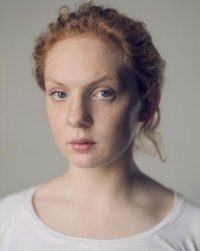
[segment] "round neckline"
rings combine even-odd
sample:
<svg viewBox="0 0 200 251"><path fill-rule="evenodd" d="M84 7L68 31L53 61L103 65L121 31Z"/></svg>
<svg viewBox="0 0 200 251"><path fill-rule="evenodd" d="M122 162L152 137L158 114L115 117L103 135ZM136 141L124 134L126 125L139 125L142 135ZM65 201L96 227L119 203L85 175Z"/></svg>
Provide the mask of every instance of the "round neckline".
<svg viewBox="0 0 200 251"><path fill-rule="evenodd" d="M181 195L177 192L173 191L174 197L174 201L173 205L171 209L165 217L157 224L151 228L141 233L133 235L127 237L107 239L102 239L88 238L71 235L62 233L57 231L50 227L41 220L37 214L34 208L33 204L33 200L34 192L37 190L38 186L35 186L27 190L25 201L26 206L28 211L31 216L32 220L37 224L38 228L47 234L54 238L62 240L65 242L68 241L76 243L80 243L84 244L88 246L94 246L94 245L98 247L102 246L117 247L121 244L123 245L133 243L131 244L136 244L136 242L146 239L152 238L152 236L162 230L170 223L174 221L177 217L181 210L180 210L183 205L183 201Z"/></svg>

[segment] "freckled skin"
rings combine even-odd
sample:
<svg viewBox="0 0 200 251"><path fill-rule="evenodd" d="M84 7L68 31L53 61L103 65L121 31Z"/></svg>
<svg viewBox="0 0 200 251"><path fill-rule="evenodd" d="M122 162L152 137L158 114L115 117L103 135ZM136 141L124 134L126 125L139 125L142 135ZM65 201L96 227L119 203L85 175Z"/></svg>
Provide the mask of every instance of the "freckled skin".
<svg viewBox="0 0 200 251"><path fill-rule="evenodd" d="M68 161L68 167L66 173L41 186L34 197L34 205L39 216L47 225L59 232L86 238L121 238L140 233L154 226L168 213L174 201L172 192L154 181L139 171L134 161L132 150L136 133L140 126L139 116L141 108L141 102L137 92L134 76L128 65L127 61L122 52L116 45L106 43L96 37L87 34L65 39L56 43L49 51L45 63L45 88L46 108L50 125L56 142L61 152ZM96 143L90 151L84 153L76 152L68 143L75 138L88 138ZM116 76L111 78L106 80L105 75Z"/></svg>
<svg viewBox="0 0 200 251"><path fill-rule="evenodd" d="M93 36L89 35L81 35L71 38L65 39L56 43L48 53L45 63L46 108L51 128L56 142L61 152L69 162L69 166L74 166L82 168L103 167L107 167L119 162L124 158L129 157L132 150L133 140L139 125L138 120L138 115L141 105L135 86L134 79L125 77L119 77L120 74L123 75L124 69L128 68L121 50L115 45L108 44ZM92 150L87 153L80 153L73 151L67 143L74 138L82 138L82 137L94 140L96 144ZM118 78L107 83L102 82L92 90L93 97L91 94L89 84L107 73L115 75ZM101 93L98 91L106 88L111 87L114 91L119 90L115 98L111 99L102 98ZM49 96L52 90L62 91L67 93L67 97L62 100L55 100L55 96ZM64 85L60 86L54 82L48 80L50 78ZM89 124L84 124L89 118ZM116 88L119 84L123 88Z"/></svg>

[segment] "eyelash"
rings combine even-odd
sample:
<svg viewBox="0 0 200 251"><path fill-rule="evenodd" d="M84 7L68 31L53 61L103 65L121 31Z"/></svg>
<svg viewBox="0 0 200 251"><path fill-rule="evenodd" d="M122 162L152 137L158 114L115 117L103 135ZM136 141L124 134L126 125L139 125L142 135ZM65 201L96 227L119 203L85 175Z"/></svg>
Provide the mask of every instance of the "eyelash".
<svg viewBox="0 0 200 251"><path fill-rule="evenodd" d="M61 93L65 94L65 98L64 96L65 99L66 95L67 94L63 91L53 91L48 95L51 96L55 96L55 94L57 94ZM58 99L61 100L63 99L63 98Z"/></svg>
<svg viewBox="0 0 200 251"><path fill-rule="evenodd" d="M115 97L116 93L114 90L110 89L103 89L97 92L93 95L92 96L92 97L96 96L96 94L104 92L109 92L109 96L100 98L103 99L109 100ZM53 91L48 95L51 96L55 96L55 94L57 94L57 97L54 99L59 100L64 100L66 98L67 94L65 91ZM59 97L58 96L58 94L64 94L64 97L63 98Z"/></svg>
<svg viewBox="0 0 200 251"><path fill-rule="evenodd" d="M103 89L95 93L95 95L99 93L103 94L101 93L104 92L109 92L109 96L103 97L101 95L102 99L108 99L109 100L113 98L114 96L115 98L116 92L114 90L110 89Z"/></svg>

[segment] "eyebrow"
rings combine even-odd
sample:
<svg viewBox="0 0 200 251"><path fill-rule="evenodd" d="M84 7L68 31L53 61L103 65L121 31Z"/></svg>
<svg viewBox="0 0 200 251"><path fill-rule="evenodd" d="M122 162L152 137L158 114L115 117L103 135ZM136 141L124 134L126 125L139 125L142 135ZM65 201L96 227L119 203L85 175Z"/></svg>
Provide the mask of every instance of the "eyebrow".
<svg viewBox="0 0 200 251"><path fill-rule="evenodd" d="M102 82L112 80L116 80L119 78L114 74L105 74L105 75L101 77L96 80L86 84L88 85L86 86L97 85ZM51 77L47 77L45 81L46 82L51 81L57 84L58 85L63 86L61 87L65 87L68 86L62 83L57 81Z"/></svg>

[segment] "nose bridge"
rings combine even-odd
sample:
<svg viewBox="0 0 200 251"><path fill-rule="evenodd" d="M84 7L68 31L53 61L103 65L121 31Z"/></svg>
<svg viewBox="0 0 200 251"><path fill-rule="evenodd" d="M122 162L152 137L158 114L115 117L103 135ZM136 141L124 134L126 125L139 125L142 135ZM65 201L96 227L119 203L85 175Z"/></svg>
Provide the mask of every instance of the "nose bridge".
<svg viewBox="0 0 200 251"><path fill-rule="evenodd" d="M83 115L84 109L84 104L83 100L79 97L76 97L72 98L70 105L69 114L70 115L72 115L72 117L77 117L78 119L78 117Z"/></svg>
<svg viewBox="0 0 200 251"><path fill-rule="evenodd" d="M85 98L80 95L75 95L77 96L71 97L68 108L67 117L67 121L69 125L76 127L78 127L87 123L88 121L89 116L90 118L89 111L88 102L86 102Z"/></svg>

